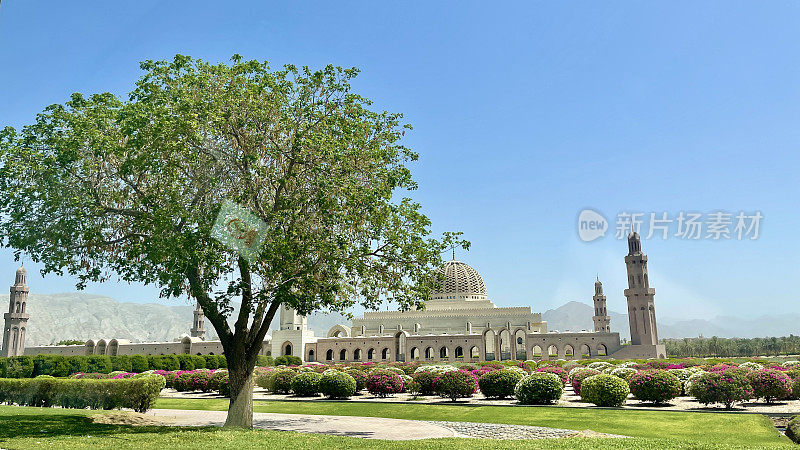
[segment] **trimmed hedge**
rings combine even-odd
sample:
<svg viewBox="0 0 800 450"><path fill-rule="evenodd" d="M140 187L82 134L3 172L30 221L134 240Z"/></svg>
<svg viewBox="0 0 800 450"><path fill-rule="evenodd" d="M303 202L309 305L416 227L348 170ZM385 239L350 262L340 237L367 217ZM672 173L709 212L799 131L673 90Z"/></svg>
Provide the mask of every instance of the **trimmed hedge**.
<svg viewBox="0 0 800 450"><path fill-rule="evenodd" d="M164 377L157 375L149 375L123 379L58 379L47 376L42 376L31 379L0 379L0 403L16 404L22 406L33 406L42 407L57 406L80 409L102 409L129 408L141 413L145 412L151 408L165 384Z"/></svg>
<svg viewBox="0 0 800 450"><path fill-rule="evenodd" d="M64 377L77 373L100 373L107 374L113 371L140 373L152 370L163 370L167 371L226 368L227 364L224 355L124 355L116 356L94 355L79 355L69 356L46 354L32 356L28 355L8 358L0 358L0 378L29 378L41 375L48 375L56 377Z"/></svg>
<svg viewBox="0 0 800 450"><path fill-rule="evenodd" d="M682 384L679 378L674 374L668 371L658 370L650 370L637 373L630 377L628 381L631 393L638 399L647 402L652 402L658 404L663 403L679 396L682 390Z"/></svg>
<svg viewBox="0 0 800 450"><path fill-rule="evenodd" d="M348 398L355 394L356 390L356 381L352 376L346 373L334 370L329 370L320 377L319 384L320 392L330 398L338 399L339 398Z"/></svg>
<svg viewBox="0 0 800 450"><path fill-rule="evenodd" d="M478 380L478 384L483 395L488 398L504 398L513 396L516 386L524 376L524 375L515 370L503 369L488 372L482 375Z"/></svg>
<svg viewBox="0 0 800 450"><path fill-rule="evenodd" d="M785 434L794 442L800 444L800 416L793 416L788 423Z"/></svg>
<svg viewBox="0 0 800 450"><path fill-rule="evenodd" d="M731 409L733 403L742 401L751 398L753 394L753 390L746 376L738 372L728 370L721 372L705 372L689 385L689 394L695 397L702 404L723 403L727 409Z"/></svg>
<svg viewBox="0 0 800 450"><path fill-rule="evenodd" d="M434 391L440 396L444 398L449 398L454 402L459 398L471 397L478 390L478 383L476 378L472 373L464 371L458 370L456 371L450 371L443 373L436 378L433 383Z"/></svg>
<svg viewBox="0 0 800 450"><path fill-rule="evenodd" d="M522 379L515 388L515 395L518 401L523 404L548 404L559 401L563 393L564 385L558 375L552 373L542 372L534 372Z"/></svg>
<svg viewBox="0 0 800 450"><path fill-rule="evenodd" d="M314 372L303 372L294 377L291 381L291 389L297 396L306 397L316 396L319 392L319 383L322 376L321 374Z"/></svg>
<svg viewBox="0 0 800 450"><path fill-rule="evenodd" d="M581 382L581 398L585 401L600 406L608 406L615 407L623 405L630 391L628 384L625 380L609 374L599 374L588 377Z"/></svg>

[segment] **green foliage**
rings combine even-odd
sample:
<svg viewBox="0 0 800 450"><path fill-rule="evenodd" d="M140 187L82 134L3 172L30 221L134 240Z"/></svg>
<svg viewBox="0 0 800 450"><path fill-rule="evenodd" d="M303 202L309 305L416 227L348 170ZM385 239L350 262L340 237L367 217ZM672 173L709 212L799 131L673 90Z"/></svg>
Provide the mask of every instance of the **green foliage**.
<svg viewBox="0 0 800 450"><path fill-rule="evenodd" d="M795 443L800 444L800 416L793 416L790 420L787 425L785 434Z"/></svg>
<svg viewBox="0 0 800 450"><path fill-rule="evenodd" d="M745 374L734 371L725 371L721 372L705 372L690 384L688 393L696 398L699 402L704 404L721 403L725 405L726 409L730 409L735 402L739 402L751 398L753 394L753 390Z"/></svg>
<svg viewBox="0 0 800 450"><path fill-rule="evenodd" d="M419 395L432 395L434 391L433 383L437 376L437 374L426 370L427 371L416 372L411 376L419 386Z"/></svg>
<svg viewBox="0 0 800 450"><path fill-rule="evenodd" d="M175 371L180 370L180 363L176 355L148 355L148 360L149 370L156 370Z"/></svg>
<svg viewBox="0 0 800 450"><path fill-rule="evenodd" d="M269 373L267 384L267 387L271 392L281 394L286 394L290 393L292 389L291 384L293 378L297 375L296 371L289 369L278 369Z"/></svg>
<svg viewBox="0 0 800 450"><path fill-rule="evenodd" d="M94 355L90 356L87 356L87 371L92 372L108 374L112 371L112 367L111 360L109 356L101 355Z"/></svg>
<svg viewBox="0 0 800 450"><path fill-rule="evenodd" d="M592 368L587 367L585 368L576 369L570 373L570 382L572 386L573 390L576 395L580 395L583 380L587 378L601 373L600 371Z"/></svg>
<svg viewBox="0 0 800 450"><path fill-rule="evenodd" d="M563 393L564 386L559 376L555 374L546 372L534 372L522 378L515 388L515 396L520 403L525 404L548 404L556 402L560 399Z"/></svg>
<svg viewBox="0 0 800 450"><path fill-rule="evenodd" d="M191 355L186 354L176 355L179 363L180 370L192 370L196 369L194 360L193 360Z"/></svg>
<svg viewBox="0 0 800 450"><path fill-rule="evenodd" d="M298 366L302 364L302 360L299 357L291 355L282 355L274 359L274 366Z"/></svg>
<svg viewBox="0 0 800 450"><path fill-rule="evenodd" d="M4 376L8 378L29 378L33 376L34 370L34 362L32 356L16 356L14 357L7 358Z"/></svg>
<svg viewBox="0 0 800 450"><path fill-rule="evenodd" d="M478 383L481 393L488 398L504 398L513 396L516 386L523 377L523 375L517 371L505 369L487 372L478 379Z"/></svg>
<svg viewBox="0 0 800 450"><path fill-rule="evenodd" d="M256 366L261 366L263 367L276 365L272 356L266 355L259 355L256 362Z"/></svg>
<svg viewBox="0 0 800 450"><path fill-rule="evenodd" d="M330 370L323 373L319 381L319 386L320 392L330 398L348 398L355 394L357 385L355 379L350 375L346 373L334 370Z"/></svg>
<svg viewBox="0 0 800 450"><path fill-rule="evenodd" d="M294 377L291 382L291 390L298 396L306 397L315 396L319 394L320 389L319 385L322 375L315 372L303 372Z"/></svg>
<svg viewBox="0 0 800 450"><path fill-rule="evenodd" d="M71 340L67 339L69 340L64 340L58 341L55 345L59 346L78 345L84 345L86 341L78 340Z"/></svg>
<svg viewBox="0 0 800 450"><path fill-rule="evenodd" d="M352 376L356 381L357 386L356 388L356 392L362 391L366 388L368 376L366 372L362 370L358 370L354 368L349 368L344 371Z"/></svg>
<svg viewBox="0 0 800 450"><path fill-rule="evenodd" d="M33 376L46 375L57 377L65 377L69 375L69 370L70 368L66 358L61 355L36 355L33 359L34 367Z"/></svg>
<svg viewBox="0 0 800 450"><path fill-rule="evenodd" d="M133 372L132 368L131 357L127 355L120 355L118 356L111 356L112 371Z"/></svg>
<svg viewBox="0 0 800 450"><path fill-rule="evenodd" d="M205 360L203 365L205 368L212 369L218 369L219 367L218 361L216 357L216 355L206 355L201 357Z"/></svg>
<svg viewBox="0 0 800 450"><path fill-rule="evenodd" d="M632 375L628 382L631 393L638 399L643 401L657 403L663 403L672 399L680 395L682 390L682 383L678 377L670 371L658 370L651 370L647 371L642 371Z"/></svg>
<svg viewBox="0 0 800 450"><path fill-rule="evenodd" d="M39 377L32 379L0 379L0 402L14 403L26 406L60 406L65 408L96 409L130 408L138 412L145 412L151 408L165 384L164 378L157 375L135 378L111 380L81 379L58 379L47 377Z"/></svg>
<svg viewBox="0 0 800 450"><path fill-rule="evenodd" d="M142 355L130 355L131 372L139 373L149 371L149 362L146 356Z"/></svg>
<svg viewBox="0 0 800 450"><path fill-rule="evenodd" d="M621 406L625 401L630 391L628 384L623 380L615 376L607 374L598 374L587 378L582 381L581 388L581 396L582 400L600 406Z"/></svg>
<svg viewBox="0 0 800 450"><path fill-rule="evenodd" d="M456 370L442 373L434 380L433 387L436 394L444 398L449 398L454 402L460 398L472 397L478 388L478 383L474 375L465 371Z"/></svg>

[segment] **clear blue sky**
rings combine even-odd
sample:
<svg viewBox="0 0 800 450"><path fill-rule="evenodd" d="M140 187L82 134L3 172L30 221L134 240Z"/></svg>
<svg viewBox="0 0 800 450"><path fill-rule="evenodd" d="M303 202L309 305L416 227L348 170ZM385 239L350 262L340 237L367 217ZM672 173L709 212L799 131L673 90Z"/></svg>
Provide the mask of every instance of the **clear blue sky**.
<svg viewBox="0 0 800 450"><path fill-rule="evenodd" d="M761 211L764 216L759 239L752 241L684 241L675 238L644 241L659 314L663 317L800 312L799 184L800 154L800 3L789 1L759 2L570 2L526 2L495 4L484 2L356 2L177 2L37 2L4 0L0 12L0 125L23 126L50 103L64 102L73 91L127 93L139 75L139 60L171 58L176 52L214 61L227 61L234 52L250 58L317 67L330 63L363 69L354 86L379 108L402 112L415 129L405 141L422 156L413 169L421 188L414 193L439 230L462 230L474 245L471 251L457 256L482 272L492 299L499 305L529 305L540 312L572 299L589 302L597 272L605 283L610 309L624 312L624 242L609 237L587 244L577 238L575 218L581 209L591 206L613 221L617 212ZM109 283L89 286L88 291L128 301L155 301L156 289ZM31 290L45 293L75 290L73 279L30 276ZM15 265L10 250L0 251L0 279L11 283Z"/></svg>

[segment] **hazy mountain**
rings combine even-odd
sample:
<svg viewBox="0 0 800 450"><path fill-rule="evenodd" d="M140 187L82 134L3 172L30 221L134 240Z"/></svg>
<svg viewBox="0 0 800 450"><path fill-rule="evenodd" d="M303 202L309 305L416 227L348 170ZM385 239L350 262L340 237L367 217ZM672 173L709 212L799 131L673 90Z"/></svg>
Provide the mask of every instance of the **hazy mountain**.
<svg viewBox="0 0 800 450"><path fill-rule="evenodd" d="M67 339L79 339L120 338L135 341L170 341L184 333L188 333L193 319L193 305L169 306L157 303L142 303L122 302L103 296L76 292L50 295L31 293L26 310L31 316L28 327L27 346L44 345ZM702 336L735 337L756 337L798 334L799 314L787 314L780 316L765 316L754 318L742 318L722 316L711 319L675 320L663 319L659 320L659 338L677 338ZM570 301L558 308L545 311L542 316L548 323L548 330L568 331L593 330L593 307L585 303ZM319 336L326 336L328 330L335 324L349 324L350 320L338 313L315 313L309 317L309 327ZM622 338L629 338L627 315L609 311L612 331L619 332ZM216 335L212 327L207 322L208 338L215 339ZM277 316L272 326L277 329L278 321Z"/></svg>
<svg viewBox="0 0 800 450"><path fill-rule="evenodd" d="M194 305L169 306L156 303L119 302L109 297L78 292L46 295L31 293L27 304L27 311L30 315L26 345L30 346L51 344L66 339L77 339L81 340L107 338L127 339L136 342L170 341L184 333L188 334L192 325ZM316 313L309 317L309 326L318 336L325 336L328 330L337 323L350 323L346 318L339 314ZM206 321L207 339L217 339L216 334L212 326ZM272 324L274 329L279 325L277 316Z"/></svg>

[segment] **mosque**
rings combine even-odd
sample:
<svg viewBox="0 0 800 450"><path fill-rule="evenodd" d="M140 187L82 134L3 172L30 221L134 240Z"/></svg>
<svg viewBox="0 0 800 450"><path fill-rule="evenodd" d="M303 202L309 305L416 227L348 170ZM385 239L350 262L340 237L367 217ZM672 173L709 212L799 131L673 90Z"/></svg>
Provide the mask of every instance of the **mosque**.
<svg viewBox="0 0 800 450"><path fill-rule="evenodd" d="M632 231L628 237L628 254L625 258L629 287L623 292L627 299L631 343L621 345L619 334L611 331L602 284L598 278L594 287L594 330L577 332L548 331L546 322L529 307L498 307L489 299L483 278L474 268L454 258L439 268L444 280L432 293L424 309L408 311L369 311L352 321L352 325L338 324L329 330L326 337L318 337L308 327L307 318L286 307L281 307L279 328L263 342L261 354L294 355L308 362L457 361L598 358L666 358L664 344L658 344L654 299L655 290L649 286L646 255L642 253L640 235ZM190 335L184 335L171 342L133 343L119 339L88 340L84 345L24 347L25 329L29 317L25 312L28 291L25 268L20 267L12 287L9 312L4 315L5 323L1 356L48 354L76 355L185 354L223 354L221 341L205 341L204 314L197 306Z"/></svg>

